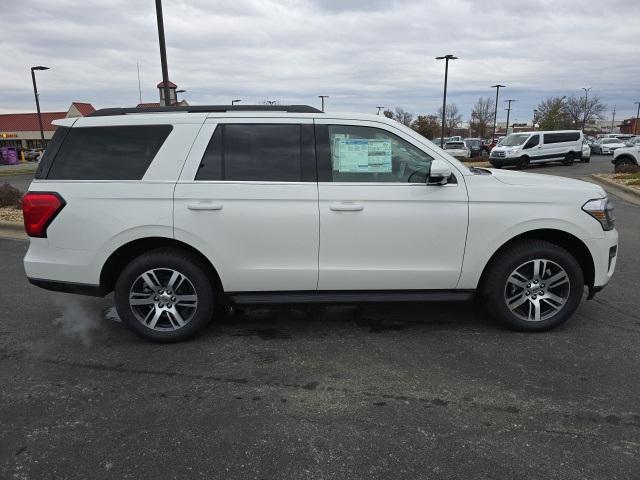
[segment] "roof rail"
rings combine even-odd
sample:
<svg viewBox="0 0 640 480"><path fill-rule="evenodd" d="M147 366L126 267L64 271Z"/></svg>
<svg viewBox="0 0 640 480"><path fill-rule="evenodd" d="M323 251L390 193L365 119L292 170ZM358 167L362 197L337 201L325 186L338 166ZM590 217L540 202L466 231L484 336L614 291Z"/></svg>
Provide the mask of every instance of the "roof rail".
<svg viewBox="0 0 640 480"><path fill-rule="evenodd" d="M275 112L298 113L323 113L322 111L313 107L305 105L200 105L198 106L151 107L135 108L106 108L97 110L86 116L91 117L112 116L132 114L151 113L171 113L176 112L199 113L214 112L218 113L238 111L245 112Z"/></svg>

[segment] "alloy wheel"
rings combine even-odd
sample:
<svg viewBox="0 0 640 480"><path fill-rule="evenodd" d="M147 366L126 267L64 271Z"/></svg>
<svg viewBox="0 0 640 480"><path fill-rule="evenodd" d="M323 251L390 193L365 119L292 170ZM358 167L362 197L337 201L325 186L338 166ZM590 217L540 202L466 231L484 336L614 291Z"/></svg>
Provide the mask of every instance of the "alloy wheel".
<svg viewBox="0 0 640 480"><path fill-rule="evenodd" d="M136 319L148 328L158 331L172 331L180 329L191 321L197 309L198 303L197 294L192 282L183 274L175 270L166 268L157 268L142 273L133 283L129 293L129 305Z"/></svg>
<svg viewBox="0 0 640 480"><path fill-rule="evenodd" d="M517 267L507 278L504 290L504 300L511 313L520 319L531 322L537 322L546 320L557 314L565 305L569 297L571 284L567 272L557 263L547 259L535 259L526 262Z"/></svg>

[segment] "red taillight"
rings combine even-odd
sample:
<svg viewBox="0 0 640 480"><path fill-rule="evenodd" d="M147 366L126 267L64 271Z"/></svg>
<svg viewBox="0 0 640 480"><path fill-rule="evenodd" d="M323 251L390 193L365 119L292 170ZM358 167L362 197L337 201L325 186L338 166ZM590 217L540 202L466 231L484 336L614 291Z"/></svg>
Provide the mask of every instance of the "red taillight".
<svg viewBox="0 0 640 480"><path fill-rule="evenodd" d="M27 192L24 196L22 202L23 214L26 233L31 237L37 237L46 238L46 231L48 226L65 205L66 203L60 195L54 192Z"/></svg>

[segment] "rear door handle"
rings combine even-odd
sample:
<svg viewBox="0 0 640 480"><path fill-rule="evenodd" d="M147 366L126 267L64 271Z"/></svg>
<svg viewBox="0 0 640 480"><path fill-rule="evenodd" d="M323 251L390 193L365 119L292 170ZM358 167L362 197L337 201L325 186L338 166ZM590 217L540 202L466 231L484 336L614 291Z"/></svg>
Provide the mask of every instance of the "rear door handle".
<svg viewBox="0 0 640 480"><path fill-rule="evenodd" d="M361 211L365 208L363 205L355 203L332 203L329 208L333 211L349 211L353 212L357 211Z"/></svg>
<svg viewBox="0 0 640 480"><path fill-rule="evenodd" d="M190 203L186 205L189 210L222 210L223 206L221 204L217 204L209 202L198 202L194 203Z"/></svg>

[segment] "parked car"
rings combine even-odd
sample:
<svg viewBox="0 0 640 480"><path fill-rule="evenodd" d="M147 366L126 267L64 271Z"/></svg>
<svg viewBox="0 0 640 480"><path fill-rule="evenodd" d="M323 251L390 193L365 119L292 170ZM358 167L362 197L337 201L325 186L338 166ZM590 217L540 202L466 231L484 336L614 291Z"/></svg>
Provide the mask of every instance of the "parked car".
<svg viewBox="0 0 640 480"><path fill-rule="evenodd" d="M602 155L606 155L613 154L616 149L623 148L627 145L624 142L616 138L601 138L597 143L597 153Z"/></svg>
<svg viewBox="0 0 640 480"><path fill-rule="evenodd" d="M613 154L612 164L616 165L640 165L640 142L638 142L629 147L616 148Z"/></svg>
<svg viewBox="0 0 640 480"><path fill-rule="evenodd" d="M481 139L477 138L465 138L464 142L466 146L469 150L471 158L475 157L482 156L483 152L483 143Z"/></svg>
<svg viewBox="0 0 640 480"><path fill-rule="evenodd" d="M544 331L565 322L578 307L586 286L590 298L608 283L615 269L618 239L611 204L604 190L596 184L545 175L469 168L409 128L376 115L324 113L309 106L212 106L156 108L154 113L137 109L104 109L85 117L56 120L57 129L23 201L24 226L31 240L23 265L32 284L53 290L102 296L113 291L119 317L139 336L156 341L180 341L202 330L224 305L258 305L319 302L341 303L480 299L499 322L521 331Z"/></svg>
<svg viewBox="0 0 640 480"><path fill-rule="evenodd" d="M439 147L440 147L442 143L442 148L449 140L449 138L447 137L441 138L443 137L436 137L438 138L434 138L433 143Z"/></svg>
<svg viewBox="0 0 640 480"><path fill-rule="evenodd" d="M465 159L470 159L470 150L463 141L449 141L444 145L444 149L451 155L458 158Z"/></svg>
<svg viewBox="0 0 640 480"><path fill-rule="evenodd" d="M38 149L28 149L30 150L25 150L24 155L26 160L31 161L36 161L41 156L42 152L42 150Z"/></svg>
<svg viewBox="0 0 640 480"><path fill-rule="evenodd" d="M504 139L491 151L490 162L496 169L505 166L515 166L520 169L525 168L532 163L545 163L555 161L560 161L566 165L572 165L574 161L582 158L583 133L578 130L567 130L563 131L543 131L512 133Z"/></svg>

